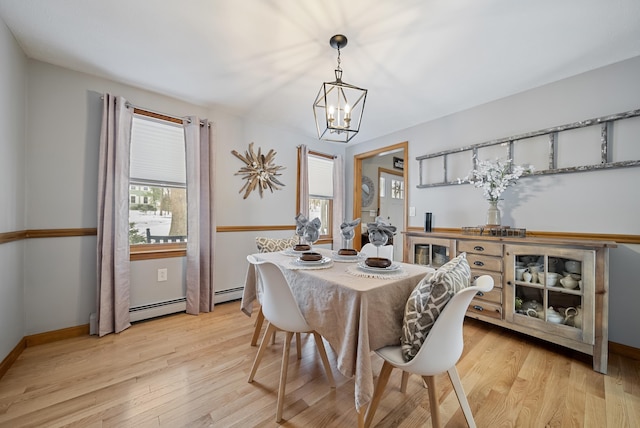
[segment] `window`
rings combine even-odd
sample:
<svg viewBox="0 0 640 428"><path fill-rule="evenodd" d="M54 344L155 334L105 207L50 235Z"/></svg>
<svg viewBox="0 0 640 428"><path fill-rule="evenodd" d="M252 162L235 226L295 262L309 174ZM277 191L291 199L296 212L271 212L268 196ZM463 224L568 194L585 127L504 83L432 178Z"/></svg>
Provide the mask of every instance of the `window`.
<svg viewBox="0 0 640 428"><path fill-rule="evenodd" d="M405 181L401 180L392 179L391 182L391 198L394 199L404 199L404 182Z"/></svg>
<svg viewBox="0 0 640 428"><path fill-rule="evenodd" d="M162 119L156 115L136 109L133 118L131 133L130 173L129 240L130 244L141 244L179 242L185 241L187 233L186 166L184 133L182 123Z"/></svg>
<svg viewBox="0 0 640 428"><path fill-rule="evenodd" d="M309 218L312 219L318 217L321 221L322 225L320 239L332 239L333 190L333 172L334 164L333 157L313 152L309 152L308 158L309 200Z"/></svg>

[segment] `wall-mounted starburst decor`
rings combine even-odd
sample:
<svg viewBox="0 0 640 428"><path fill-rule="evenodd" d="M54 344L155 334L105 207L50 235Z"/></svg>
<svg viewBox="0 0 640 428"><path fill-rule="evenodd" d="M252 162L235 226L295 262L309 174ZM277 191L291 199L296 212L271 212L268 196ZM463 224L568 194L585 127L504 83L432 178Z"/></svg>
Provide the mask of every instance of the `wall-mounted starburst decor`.
<svg viewBox="0 0 640 428"><path fill-rule="evenodd" d="M247 165L238 170L235 175L242 175L245 183L238 193L245 192L243 198L246 199L252 191L258 189L261 199L264 190L268 189L273 193L274 190L278 190L285 185L279 181L276 177L281 175L278 171L286 168L273 164L276 152L271 150L264 156L259 147L256 155L253 149L254 143L250 143L248 149L243 156L234 149L231 153Z"/></svg>

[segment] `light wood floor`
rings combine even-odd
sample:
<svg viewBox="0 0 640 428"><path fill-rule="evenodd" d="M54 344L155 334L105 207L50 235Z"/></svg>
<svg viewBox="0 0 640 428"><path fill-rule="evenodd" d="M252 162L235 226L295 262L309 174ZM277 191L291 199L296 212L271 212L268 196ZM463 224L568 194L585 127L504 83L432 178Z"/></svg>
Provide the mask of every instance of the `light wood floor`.
<svg viewBox="0 0 640 428"><path fill-rule="evenodd" d="M84 337L27 348L0 381L0 427L113 427L275 427L275 409L283 335L268 350L252 385L246 379L257 348L249 346L255 316L250 319L240 312L238 301L216 306L214 313L195 316L180 314L137 324L120 334L102 338ZM640 362L612 354L609 359L609 374L605 376L592 371L589 357L544 344L500 328L469 319L465 325L465 353L457 366L478 427L640 427ZM355 427L357 419L353 406L353 381L345 378L335 369L335 355L327 346L338 388L331 390L327 385L312 337L303 334L303 357L298 361L292 348L283 427ZM399 393L400 372L395 370L374 420L377 427L415 427L430 426L428 394L417 377L411 377L407 394ZM440 375L436 380L443 422L448 427L466 426L448 378ZM373 354L374 369L377 376L382 362Z"/></svg>

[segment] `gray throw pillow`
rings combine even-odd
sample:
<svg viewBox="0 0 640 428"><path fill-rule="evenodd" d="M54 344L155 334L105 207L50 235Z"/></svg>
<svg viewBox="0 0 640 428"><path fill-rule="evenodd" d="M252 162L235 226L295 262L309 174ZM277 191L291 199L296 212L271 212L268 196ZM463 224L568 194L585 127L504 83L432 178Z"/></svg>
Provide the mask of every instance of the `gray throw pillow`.
<svg viewBox="0 0 640 428"><path fill-rule="evenodd" d="M256 237L255 239L258 250L258 252L263 253L280 251L284 250L288 248L292 248L297 242L297 237L293 236L295 237L290 238L278 239L262 237Z"/></svg>
<svg viewBox="0 0 640 428"><path fill-rule="evenodd" d="M441 267L435 272L427 274L413 290L406 304L401 340L402 352L405 361L409 361L416 355L441 312L454 294L470 285L470 268L466 259L466 253L462 253Z"/></svg>

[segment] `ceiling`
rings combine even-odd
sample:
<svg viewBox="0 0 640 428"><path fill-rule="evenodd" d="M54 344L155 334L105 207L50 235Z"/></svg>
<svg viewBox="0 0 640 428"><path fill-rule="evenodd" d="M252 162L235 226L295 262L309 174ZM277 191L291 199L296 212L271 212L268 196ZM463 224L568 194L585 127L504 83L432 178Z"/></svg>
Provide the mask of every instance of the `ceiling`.
<svg viewBox="0 0 640 428"><path fill-rule="evenodd" d="M233 113L293 129L311 137L317 137L311 105L323 81L334 81L337 51L328 45L333 34L346 34L349 43L341 52L344 81L369 90L360 133L351 143L364 141L589 70L640 55L640 0L548 0L526 1L502 0L169 0L0 0L0 15L28 57L140 87L208 107L226 109Z"/></svg>

